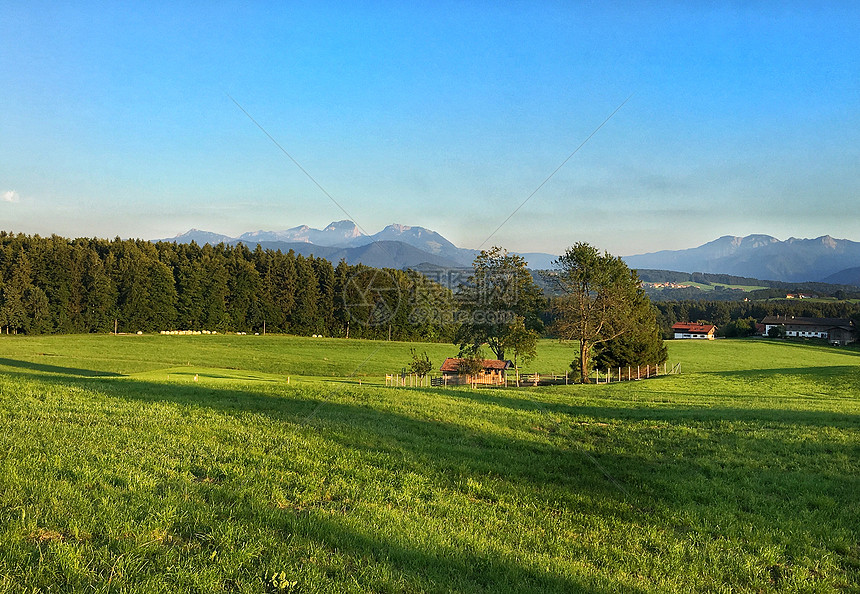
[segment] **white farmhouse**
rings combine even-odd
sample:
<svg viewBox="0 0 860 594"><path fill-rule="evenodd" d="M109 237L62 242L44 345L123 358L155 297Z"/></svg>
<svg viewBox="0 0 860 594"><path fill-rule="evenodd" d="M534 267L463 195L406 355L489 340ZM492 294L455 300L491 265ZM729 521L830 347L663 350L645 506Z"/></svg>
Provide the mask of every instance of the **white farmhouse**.
<svg viewBox="0 0 860 594"><path fill-rule="evenodd" d="M785 337L812 338L828 339L832 344L847 344L856 340L856 330L853 323L850 319L830 318L818 318L787 316L777 316L766 316L761 323L764 327L764 335L768 336L771 329L780 327L785 328Z"/></svg>
<svg viewBox="0 0 860 594"><path fill-rule="evenodd" d="M714 340L715 334L716 326L708 324L690 323L679 323L672 325L675 339L697 339Z"/></svg>

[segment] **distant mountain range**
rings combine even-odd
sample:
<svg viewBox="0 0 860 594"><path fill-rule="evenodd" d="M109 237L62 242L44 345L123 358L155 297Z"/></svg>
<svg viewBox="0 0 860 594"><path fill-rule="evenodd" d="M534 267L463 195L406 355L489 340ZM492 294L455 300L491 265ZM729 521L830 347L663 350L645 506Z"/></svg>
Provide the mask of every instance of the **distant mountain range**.
<svg viewBox="0 0 860 594"><path fill-rule="evenodd" d="M253 247L259 244L266 249L279 249L285 252L292 249L295 253L325 258L335 263L343 259L350 264L362 263L369 266L395 268L416 268L422 266L453 268L470 266L479 250L460 248L436 232L422 227L393 224L372 235L364 234L353 221L335 221L323 229L315 229L304 225L281 231L258 231L245 233L236 238L194 229L175 237L155 241L186 243L193 241L201 245L222 243L234 245L240 243ZM555 255L541 253L522 254L531 268L540 269L549 268Z"/></svg>
<svg viewBox="0 0 860 594"><path fill-rule="evenodd" d="M860 242L823 236L815 239L790 239L783 241L767 235L750 235L745 237L725 236L695 248L663 251L624 257L625 262L632 268L722 274L766 280L789 282L818 282L860 286ZM194 241L201 245L207 243L245 244L254 248L258 243L264 248L275 249L326 258L335 263L343 259L350 264L362 263L369 266L395 268L469 267L479 251L458 247L438 233L422 227L393 224L372 235L365 234L352 221L336 221L322 229L315 229L304 225L281 231L255 231L232 237L195 229L164 241L184 243ZM521 253L533 270L550 269L556 256L544 253Z"/></svg>
<svg viewBox="0 0 860 594"><path fill-rule="evenodd" d="M674 251L670 250L624 257L625 262L632 268L725 274L768 280L791 282L806 282L813 281L838 284L860 285L860 242L823 236L815 239L800 239L792 238L782 241L767 235L750 235L745 237L725 236L695 248Z"/></svg>

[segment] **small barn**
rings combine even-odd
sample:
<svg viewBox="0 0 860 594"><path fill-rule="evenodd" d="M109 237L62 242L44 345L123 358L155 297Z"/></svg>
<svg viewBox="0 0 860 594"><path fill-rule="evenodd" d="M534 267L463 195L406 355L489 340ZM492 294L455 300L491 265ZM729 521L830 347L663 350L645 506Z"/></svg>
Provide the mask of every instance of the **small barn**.
<svg viewBox="0 0 860 594"><path fill-rule="evenodd" d="M675 339L700 339L713 340L715 337L716 326L710 324L688 323L682 323L678 322L672 326Z"/></svg>
<svg viewBox="0 0 860 594"><path fill-rule="evenodd" d="M513 368L513 363L509 360L499 360L483 359L483 370L477 375L473 376L468 376L461 374L459 370L463 358L446 358L440 369L447 385L465 384L504 385L506 380L506 370Z"/></svg>

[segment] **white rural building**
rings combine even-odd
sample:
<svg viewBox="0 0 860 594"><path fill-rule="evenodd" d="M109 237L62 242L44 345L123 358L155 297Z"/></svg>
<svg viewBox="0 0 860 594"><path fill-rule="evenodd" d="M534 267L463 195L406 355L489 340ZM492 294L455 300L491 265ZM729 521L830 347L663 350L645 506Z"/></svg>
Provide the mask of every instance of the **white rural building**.
<svg viewBox="0 0 860 594"><path fill-rule="evenodd" d="M833 344L846 344L856 340L856 330L850 319L828 318L814 318L777 315L779 316L766 316L761 323L764 327L764 335L768 336L771 328L784 327L786 337L813 338L829 339Z"/></svg>
<svg viewBox="0 0 860 594"><path fill-rule="evenodd" d="M715 337L716 326L708 324L690 323L679 323L672 325L675 339L700 339L713 340Z"/></svg>

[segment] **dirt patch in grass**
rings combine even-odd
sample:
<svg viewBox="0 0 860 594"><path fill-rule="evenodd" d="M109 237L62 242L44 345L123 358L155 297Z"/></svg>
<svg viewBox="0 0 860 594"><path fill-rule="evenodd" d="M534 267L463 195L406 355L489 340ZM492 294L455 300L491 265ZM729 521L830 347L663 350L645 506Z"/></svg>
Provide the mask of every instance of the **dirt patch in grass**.
<svg viewBox="0 0 860 594"><path fill-rule="evenodd" d="M50 529L38 528L29 534L28 538L30 541L38 543L55 542L61 541L65 539L64 535L58 531Z"/></svg>

